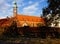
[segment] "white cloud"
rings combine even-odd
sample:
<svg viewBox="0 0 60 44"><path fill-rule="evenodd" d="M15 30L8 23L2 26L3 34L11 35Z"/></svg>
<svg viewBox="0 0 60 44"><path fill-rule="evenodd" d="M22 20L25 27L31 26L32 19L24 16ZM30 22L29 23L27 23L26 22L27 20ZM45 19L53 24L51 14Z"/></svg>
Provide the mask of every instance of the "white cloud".
<svg viewBox="0 0 60 44"><path fill-rule="evenodd" d="M0 12L0 16L1 18L9 16L9 17L13 15L13 9L11 8L8 10L3 10Z"/></svg>
<svg viewBox="0 0 60 44"><path fill-rule="evenodd" d="M31 4L34 2L30 1L27 3Z"/></svg>
<svg viewBox="0 0 60 44"><path fill-rule="evenodd" d="M38 7L36 7L40 4L37 2L27 7L24 7L23 9L23 13L26 14L30 14L30 15L35 13L38 9Z"/></svg>
<svg viewBox="0 0 60 44"><path fill-rule="evenodd" d="M7 0L1 0L0 3L0 16L1 18L5 17L9 15L12 15L12 12L9 10L12 9L10 4L5 1Z"/></svg>
<svg viewBox="0 0 60 44"><path fill-rule="evenodd" d="M6 1L4 0L0 0L0 5L4 3Z"/></svg>
<svg viewBox="0 0 60 44"><path fill-rule="evenodd" d="M22 7L23 9L22 13L31 15L37 12L36 11L38 11L39 8L37 6L39 6L39 2L34 2L30 0L28 3L23 0L17 0L17 5L18 5L18 8ZM4 16L8 16L8 15L10 16L13 15L13 6L15 5L13 3L14 3L14 0L12 1L12 0L0 0L0 14L2 14L4 18ZM10 2L11 1L11 4L10 3L7 3L7 1ZM43 2L44 0L41 0L40 2ZM29 4L30 4L30 5ZM29 5L29 6L28 6ZM24 7L24 8L23 7ZM19 11L20 11L20 10ZM1 15L0 15L1 16Z"/></svg>
<svg viewBox="0 0 60 44"><path fill-rule="evenodd" d="M1 12L5 13L5 11L7 11L10 7L10 5L6 3L4 3L2 7L0 9Z"/></svg>

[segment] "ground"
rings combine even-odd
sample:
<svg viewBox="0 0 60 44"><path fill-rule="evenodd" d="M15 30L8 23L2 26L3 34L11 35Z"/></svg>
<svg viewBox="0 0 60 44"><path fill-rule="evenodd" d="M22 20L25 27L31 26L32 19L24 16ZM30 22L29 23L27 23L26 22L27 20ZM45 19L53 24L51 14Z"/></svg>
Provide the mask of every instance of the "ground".
<svg viewBox="0 0 60 44"><path fill-rule="evenodd" d="M48 38L44 39L38 38L30 38L23 37L19 38L10 38L0 39L0 44L18 44L16 43L23 44L60 44L60 39L52 39Z"/></svg>

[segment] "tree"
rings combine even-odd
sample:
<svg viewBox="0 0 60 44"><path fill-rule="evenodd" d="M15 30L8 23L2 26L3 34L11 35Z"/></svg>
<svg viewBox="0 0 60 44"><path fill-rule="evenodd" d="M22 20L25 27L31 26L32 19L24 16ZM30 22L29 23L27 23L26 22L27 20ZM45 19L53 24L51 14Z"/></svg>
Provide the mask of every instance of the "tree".
<svg viewBox="0 0 60 44"><path fill-rule="evenodd" d="M12 21L11 25L7 28L6 27L6 32L4 32L4 35L7 37L18 37L19 33L18 32L17 24L16 21Z"/></svg>
<svg viewBox="0 0 60 44"><path fill-rule="evenodd" d="M49 7L43 8L43 16L50 14L49 13L53 14L57 15L55 14L60 14L60 0L49 0L46 2L50 5L47 6Z"/></svg>
<svg viewBox="0 0 60 44"><path fill-rule="evenodd" d="M52 11L52 14L57 14L59 12L56 12L60 10L60 0L48 0L49 6L47 7L51 10L49 11ZM57 11L57 9L58 9L58 10Z"/></svg>
<svg viewBox="0 0 60 44"><path fill-rule="evenodd" d="M45 8L43 8L43 17L45 17L46 23L47 23L51 21L52 23L54 16L56 16L58 14L60 15L60 0L49 0L47 2L48 3L48 7ZM52 17L49 19L46 18L47 15L51 14ZM51 24L49 23L49 24ZM48 25L48 24L47 25Z"/></svg>
<svg viewBox="0 0 60 44"><path fill-rule="evenodd" d="M47 16L45 15L49 14L50 10L49 12L49 8L43 8L43 16Z"/></svg>

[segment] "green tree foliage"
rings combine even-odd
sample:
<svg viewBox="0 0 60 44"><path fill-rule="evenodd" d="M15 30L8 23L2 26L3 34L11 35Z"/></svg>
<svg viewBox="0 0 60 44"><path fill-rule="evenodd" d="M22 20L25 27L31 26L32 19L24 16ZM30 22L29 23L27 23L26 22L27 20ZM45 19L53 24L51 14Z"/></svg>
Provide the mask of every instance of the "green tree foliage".
<svg viewBox="0 0 60 44"><path fill-rule="evenodd" d="M7 27L6 30L6 32L4 34L5 36L10 37L17 37L19 33L18 32L17 24L16 21L13 21L10 26L11 27Z"/></svg>
<svg viewBox="0 0 60 44"><path fill-rule="evenodd" d="M47 3L48 3L48 7L43 9L43 16L50 14L49 13L53 14L57 15L55 14L60 14L60 0L48 0Z"/></svg>
<svg viewBox="0 0 60 44"><path fill-rule="evenodd" d="M43 8L43 16L47 16L45 15L49 14L50 10L49 12L49 8Z"/></svg>
<svg viewBox="0 0 60 44"><path fill-rule="evenodd" d="M50 24L53 20L55 15L56 16L58 13L60 17L60 0L47 0L48 6L45 8L43 8L43 17L45 17L46 25L50 25ZM48 16L50 13L51 15L50 19L49 19L45 16Z"/></svg>
<svg viewBox="0 0 60 44"><path fill-rule="evenodd" d="M51 9L49 10L52 10L52 14L56 14L60 12L60 0L48 0L49 6L47 7Z"/></svg>

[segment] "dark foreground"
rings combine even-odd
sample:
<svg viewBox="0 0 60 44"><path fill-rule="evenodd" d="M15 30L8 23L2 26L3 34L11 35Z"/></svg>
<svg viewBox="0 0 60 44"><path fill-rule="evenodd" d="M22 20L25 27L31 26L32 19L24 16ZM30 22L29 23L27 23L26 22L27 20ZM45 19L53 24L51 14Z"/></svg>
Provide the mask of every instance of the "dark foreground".
<svg viewBox="0 0 60 44"><path fill-rule="evenodd" d="M2 34L0 34L0 44L60 44L60 28L56 28L52 27L54 28L50 27L33 27L35 28L31 27L33 28L27 27L19 27L21 28L13 27L7 27L9 28L0 29L1 30L0 33L2 32ZM15 38L16 36L17 38ZM3 32L3 30L4 30L4 31ZM22 36L23 35L25 36ZM49 36L49 37L48 38L48 36ZM13 38L12 39L12 37L13 37ZM18 37L19 37L20 38L18 38Z"/></svg>
<svg viewBox="0 0 60 44"><path fill-rule="evenodd" d="M24 38L10 38L2 40L0 40L0 44L60 44L60 39L52 39L48 38L44 39L38 38L28 38L22 37Z"/></svg>

